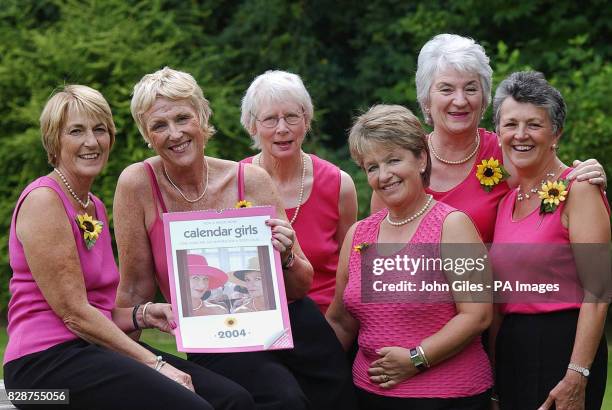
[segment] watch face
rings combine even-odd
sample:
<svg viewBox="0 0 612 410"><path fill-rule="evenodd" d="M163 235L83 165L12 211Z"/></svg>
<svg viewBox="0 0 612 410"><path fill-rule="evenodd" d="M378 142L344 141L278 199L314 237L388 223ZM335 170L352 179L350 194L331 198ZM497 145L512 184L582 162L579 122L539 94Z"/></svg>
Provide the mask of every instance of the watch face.
<svg viewBox="0 0 612 410"><path fill-rule="evenodd" d="M589 369L583 369L582 373L585 377L589 377L590 373Z"/></svg>

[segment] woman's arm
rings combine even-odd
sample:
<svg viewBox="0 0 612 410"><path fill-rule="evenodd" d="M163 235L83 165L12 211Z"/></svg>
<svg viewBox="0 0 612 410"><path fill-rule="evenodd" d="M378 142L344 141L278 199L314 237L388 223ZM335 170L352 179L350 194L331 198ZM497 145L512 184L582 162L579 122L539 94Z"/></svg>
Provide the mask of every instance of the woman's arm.
<svg viewBox="0 0 612 410"><path fill-rule="evenodd" d="M266 221L272 230L272 241L274 248L280 252L283 265L288 264L283 269L287 299L299 299L306 296L312 283L313 269L310 263L301 250L295 232L289 223L282 202L270 177L265 170L247 163L244 168L245 174L245 196L256 205L270 205L276 207L277 217ZM293 261L289 262L293 253Z"/></svg>
<svg viewBox="0 0 612 410"><path fill-rule="evenodd" d="M338 205L339 217L338 225L335 237L338 244L343 244L348 229L356 222L358 209L356 189L352 179L345 171L340 171L341 175L341 179L339 201Z"/></svg>
<svg viewBox="0 0 612 410"><path fill-rule="evenodd" d="M27 262L33 277L48 304L69 330L79 337L87 341L126 355L151 367L155 367L159 363L156 356L132 340L111 321L106 318L100 311L89 304L79 258L72 229L61 201L56 193L50 189L40 188L31 192L23 202L16 220L16 233L23 247ZM160 370L167 376L185 383L193 389L189 376L167 365ZM52 242L53 246L43 246Z"/></svg>
<svg viewBox="0 0 612 410"><path fill-rule="evenodd" d="M600 192L599 187L582 182L575 182L568 196L562 219L564 225L568 228L571 243L594 248L599 244L608 244L610 240L610 220ZM602 336L609 304L604 302L596 303L585 303L580 308L575 339L570 362L581 367L590 368ZM549 409L554 402L558 408L573 409L583 409L587 379L577 372L568 369L564 377L549 394L541 409ZM575 259L579 275L588 275L591 281L595 273L593 267L596 262L608 267L599 271L603 276L610 273L610 264L607 246L602 246L600 256L584 255L585 251L578 247L574 248Z"/></svg>
<svg viewBox="0 0 612 410"><path fill-rule="evenodd" d="M356 224L349 228L340 252L336 276L336 285L334 298L327 311L325 316L330 325L334 330L338 339L345 350L349 350L357 335L359 327L359 323L346 309L343 302L343 297L344 291L348 282L349 268L349 261Z"/></svg>

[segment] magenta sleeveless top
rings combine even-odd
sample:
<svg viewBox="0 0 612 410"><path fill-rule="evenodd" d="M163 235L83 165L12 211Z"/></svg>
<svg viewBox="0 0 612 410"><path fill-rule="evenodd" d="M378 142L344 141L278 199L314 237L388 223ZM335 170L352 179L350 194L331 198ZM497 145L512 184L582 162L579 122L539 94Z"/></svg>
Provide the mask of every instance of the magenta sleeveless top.
<svg viewBox="0 0 612 410"><path fill-rule="evenodd" d="M361 254L352 250L349 261L349 279L343 295L344 304L353 317L359 321L358 352L353 365L353 377L355 385L364 390L378 395L405 398L452 398L473 396L482 393L492 385L492 374L488 359L483 349L480 336L476 337L458 354L407 380L390 389L383 389L370 381L367 371L371 363L381 357L376 354L376 350L386 346L399 346L408 349L420 345L422 340L437 332L457 314L455 303L363 303L361 292ZM456 209L438 201L421 221L417 230L409 243L440 243L443 223L447 215ZM362 243L376 243L380 225L388 211L384 209L358 223L353 239L353 246Z"/></svg>
<svg viewBox="0 0 612 410"><path fill-rule="evenodd" d="M108 223L103 203L97 197L93 197L97 218L104 223L104 228L93 248L89 251L85 245L82 232L79 228L76 221L77 212L57 182L49 177L43 176L28 185L19 198L13 214L9 237L9 258L13 274L8 287L12 296L8 308L8 325L7 330L9 338L4 357L4 363L32 353L42 351L58 344L78 338L51 309L36 283L28 266L23 247L16 235L16 219L21 205L28 194L35 189L45 187L54 190L62 201L74 236L89 303L110 320L119 280L119 275L112 250ZM52 243L41 243L40 246L51 247Z"/></svg>
<svg viewBox="0 0 612 410"><path fill-rule="evenodd" d="M508 281L515 287L516 280L529 283L543 283L549 278L555 278L552 282L559 283L562 289L581 289L580 282L574 258L570 248L558 245L570 244L569 231L562 223L561 218L566 203L562 201L554 212L541 215L538 208L528 215L518 220L514 220L513 213L518 190L514 189L505 196L499 206L495 230L494 242L490 252L491 262L494 270L495 280ZM543 302L515 303L498 304L500 311L505 314L513 313L532 314L552 312L570 309L580 309L581 303L575 302L582 297L582 293L575 298L564 291L561 303L545 302L546 297L538 298ZM519 302L523 299L532 300L537 297L526 293L515 293L513 297ZM565 178L573 169L569 168L562 172L560 179ZM531 244L549 244L552 246L527 246ZM568 195L571 195L572 180L568 188ZM506 244L518 244L515 248Z"/></svg>
<svg viewBox="0 0 612 410"><path fill-rule="evenodd" d="M313 281L308 296L314 300L323 314L325 313L334 296L335 288L335 278L340 248L343 244L337 242L336 237L339 219L339 201L341 177L339 168L329 162L310 154L313 165L313 185L311 193L307 201L302 204L298 216L293 225L295 231L301 247L314 269ZM286 208L285 211L289 220L293 217L296 208ZM244 163L252 163L254 157L250 157L243 160Z"/></svg>
<svg viewBox="0 0 612 410"><path fill-rule="evenodd" d="M475 164L473 168L464 180L453 188L445 192L438 192L427 188L426 192L432 194L434 198L466 213L472 220L476 226L484 243L491 243L493 239L497 209L500 200L510 189L505 181L494 187L490 193L485 191L476 177L476 166L484 160L488 160L492 157L502 162L503 158L501 149L498 145L497 135L484 129L478 129L481 141Z"/></svg>
<svg viewBox="0 0 612 410"><path fill-rule="evenodd" d="M147 162L143 161L144 167L147 172L151 184L153 200L156 211L156 217L148 232L148 236L156 270L156 277L159 288L166 301L171 301L165 243L164 228L160 212L168 213L154 172L151 165ZM243 164L238 163L238 201L244 200L244 171Z"/></svg>

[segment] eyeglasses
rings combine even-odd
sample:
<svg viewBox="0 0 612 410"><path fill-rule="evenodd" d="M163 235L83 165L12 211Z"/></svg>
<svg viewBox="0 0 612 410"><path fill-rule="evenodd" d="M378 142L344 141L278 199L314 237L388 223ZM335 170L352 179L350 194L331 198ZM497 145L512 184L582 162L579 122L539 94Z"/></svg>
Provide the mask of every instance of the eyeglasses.
<svg viewBox="0 0 612 410"><path fill-rule="evenodd" d="M303 113L288 113L283 116L278 117L276 116L272 116L266 117L262 119L257 118L254 114L250 114L265 127L268 128L275 128L282 118L289 125L297 125L303 117Z"/></svg>

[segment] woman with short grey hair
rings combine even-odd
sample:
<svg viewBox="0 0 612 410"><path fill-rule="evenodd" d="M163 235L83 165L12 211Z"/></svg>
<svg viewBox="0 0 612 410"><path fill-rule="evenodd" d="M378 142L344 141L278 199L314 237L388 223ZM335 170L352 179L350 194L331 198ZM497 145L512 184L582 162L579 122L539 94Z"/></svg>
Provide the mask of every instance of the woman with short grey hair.
<svg viewBox="0 0 612 410"><path fill-rule="evenodd" d="M562 135L567 108L561 93L549 84L540 72L516 72L499 84L494 101L495 124L505 157L514 167L519 185L501 200L498 211L491 257L497 281L526 282L541 284L554 284L558 287L552 303L549 293L537 298L516 290L510 300L498 305L501 327L496 335L495 374L501 409L508 409L600 409L606 385L607 346L603 332L610 298L591 297L593 289L600 289L610 271L608 248L610 240L610 222L606 199L598 187L585 182L567 181L570 170L556 155L557 145ZM595 268L596 264L607 260L607 265ZM516 259L517 248L522 256Z"/></svg>

